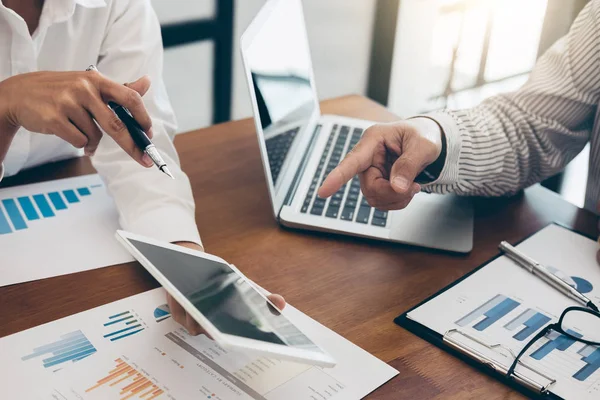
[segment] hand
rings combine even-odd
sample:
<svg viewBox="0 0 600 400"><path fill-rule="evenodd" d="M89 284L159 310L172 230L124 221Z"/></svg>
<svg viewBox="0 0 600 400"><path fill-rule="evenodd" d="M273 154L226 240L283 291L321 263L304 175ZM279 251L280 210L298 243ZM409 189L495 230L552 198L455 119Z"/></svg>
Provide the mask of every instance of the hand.
<svg viewBox="0 0 600 400"><path fill-rule="evenodd" d="M201 334L206 334L205 330L196 322L174 298L167 293L167 303L174 320L185 327L189 334L195 336ZM275 306L281 310L285 307L286 303L282 296L275 294L269 294L267 297ZM202 247L195 243L189 242L178 242L174 243L194 250L203 251Z"/></svg>
<svg viewBox="0 0 600 400"><path fill-rule="evenodd" d="M442 146L442 131L435 122L426 118L416 118L388 124L380 124L368 128L359 142L333 171L327 177L318 191L318 195L323 198L331 196L356 175L359 175L362 192L370 205L382 210L403 209L422 188L414 180L424 168L436 161L440 157Z"/></svg>
<svg viewBox="0 0 600 400"><path fill-rule="evenodd" d="M152 138L151 121L142 101L142 97L150 87L149 77L143 77L130 84L122 85L108 79L93 70L84 72L39 72L17 75L0 82L0 120L4 121L16 131L21 126L30 131L57 136L78 148L84 148L87 155L93 155L102 137L102 133L95 122L135 160L142 165L148 167L152 166L152 161L134 143L126 127L107 105L110 100L126 107L148 135Z"/></svg>

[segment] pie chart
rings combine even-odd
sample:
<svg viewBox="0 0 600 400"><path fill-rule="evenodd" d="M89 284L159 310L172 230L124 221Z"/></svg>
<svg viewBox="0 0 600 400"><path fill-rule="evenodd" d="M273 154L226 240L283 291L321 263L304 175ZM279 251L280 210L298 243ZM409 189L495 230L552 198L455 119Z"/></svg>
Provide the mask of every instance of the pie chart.
<svg viewBox="0 0 600 400"><path fill-rule="evenodd" d="M593 285L587 280L583 278L575 276L570 276L560 270L556 268L551 266L547 266L547 269L556 276L564 281L571 286L578 290L580 293L585 294L590 293L593 289Z"/></svg>
<svg viewBox="0 0 600 400"><path fill-rule="evenodd" d="M575 277L571 277L576 284L576 288L579 292L583 294L590 293L593 289L593 285L588 281L582 278L573 276Z"/></svg>
<svg viewBox="0 0 600 400"><path fill-rule="evenodd" d="M155 309L154 311L154 315L156 322L160 322L170 317L171 316L169 308L167 304L163 304Z"/></svg>

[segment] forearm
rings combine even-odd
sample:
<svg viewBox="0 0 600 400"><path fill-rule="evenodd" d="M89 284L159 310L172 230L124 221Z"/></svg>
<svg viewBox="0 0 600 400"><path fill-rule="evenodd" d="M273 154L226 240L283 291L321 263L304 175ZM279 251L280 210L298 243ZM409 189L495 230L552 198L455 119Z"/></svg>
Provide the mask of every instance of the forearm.
<svg viewBox="0 0 600 400"><path fill-rule="evenodd" d="M170 179L155 168L145 169L134 163L108 138L102 140L97 152L92 158L92 163L106 183L108 190L114 199L119 212L120 222L123 229L169 242L191 242L202 245L195 222L195 205L189 181L185 173L181 170L176 152L163 126L158 120L153 120L154 135L153 142L176 179Z"/></svg>
<svg viewBox="0 0 600 400"><path fill-rule="evenodd" d="M555 122L545 120L528 114L512 103L510 98L496 97L473 109L439 113L431 115L442 123L449 147L443 169L438 180L431 185L425 186L426 191L440 193L456 193L462 195L493 196L509 195L543 180L561 171L583 148L589 139L590 124L583 124L580 129L570 129Z"/></svg>

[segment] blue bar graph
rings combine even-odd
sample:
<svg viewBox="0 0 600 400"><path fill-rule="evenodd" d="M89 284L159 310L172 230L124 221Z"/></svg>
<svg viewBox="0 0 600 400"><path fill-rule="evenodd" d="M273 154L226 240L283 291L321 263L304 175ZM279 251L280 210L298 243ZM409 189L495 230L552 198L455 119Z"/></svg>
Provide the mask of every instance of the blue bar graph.
<svg viewBox="0 0 600 400"><path fill-rule="evenodd" d="M85 187L81 187L83 188L78 188L77 191L80 196L86 196L91 195L91 193L89 189Z"/></svg>
<svg viewBox="0 0 600 400"><path fill-rule="evenodd" d="M144 328L142 328L137 330L136 330L122 335L118 337L112 338L109 340L114 341L115 341L135 334L144 330Z"/></svg>
<svg viewBox="0 0 600 400"><path fill-rule="evenodd" d="M31 200L29 197L20 197L17 199L25 215L29 221L41 219L35 209Z"/></svg>
<svg viewBox="0 0 600 400"><path fill-rule="evenodd" d="M587 364L575 374L572 376L576 379L580 381L584 381L600 369L600 348L593 346L588 346L583 347L578 353L583 356L582 360Z"/></svg>
<svg viewBox="0 0 600 400"><path fill-rule="evenodd" d="M103 335L103 337L112 341L116 341L135 334L144 330L145 328L143 322L133 311L125 311L109 316L108 321L103 324L104 327L110 327L110 331Z"/></svg>
<svg viewBox="0 0 600 400"><path fill-rule="evenodd" d="M512 299L500 294L499 294L494 297L456 322L457 325L463 327L469 325L484 316L486 317L473 326L473 328L479 331L483 331L508 314L513 310L520 305L520 303Z"/></svg>
<svg viewBox="0 0 600 400"><path fill-rule="evenodd" d="M43 356L50 355L42 360L43 368L50 368L68 362L75 362L98 351L81 331L76 331L60 336L60 340L35 348L31 354L21 357L22 361L25 361Z"/></svg>
<svg viewBox="0 0 600 400"><path fill-rule="evenodd" d="M132 316L134 315L130 315L119 319L110 321L104 324L104 326L108 326L121 322L128 320L134 317Z"/></svg>
<svg viewBox="0 0 600 400"><path fill-rule="evenodd" d="M50 205L43 194L37 194L33 196L33 198L41 213L44 218L54 217L56 215L50 206Z"/></svg>
<svg viewBox="0 0 600 400"><path fill-rule="evenodd" d="M58 192L51 192L47 194L56 210L63 210L67 209L67 207L62 198Z"/></svg>
<svg viewBox="0 0 600 400"><path fill-rule="evenodd" d="M552 335L548 342L543 345L529 356L537 360L541 360L550 354L554 350L565 351L577 341L568 337L564 335L554 332L549 335ZM569 330L567 330L568 333L576 337L581 337L581 335L576 332Z"/></svg>
<svg viewBox="0 0 600 400"><path fill-rule="evenodd" d="M63 193L68 203L77 203L80 201L76 194L74 190L68 189L70 190L64 190Z"/></svg>
<svg viewBox="0 0 600 400"><path fill-rule="evenodd" d="M88 187L81 187L74 189L68 189L62 190L62 197L60 192L56 191L45 194L41 193L30 196L23 196L16 198L8 198L0 201L0 235L15 233L17 231L27 229L32 227L25 221L35 221L55 217L58 211L67 210L70 204L80 203L84 197L92 195L92 188L100 187L103 185L95 185Z"/></svg>
<svg viewBox="0 0 600 400"><path fill-rule="evenodd" d="M12 232L12 229L9 224L4 213L2 208L0 208L0 235L4 234L8 234Z"/></svg>
<svg viewBox="0 0 600 400"><path fill-rule="evenodd" d="M14 199L6 199L1 201L12 223L15 230L27 229L27 225L24 220L22 215L18 208Z"/></svg>
<svg viewBox="0 0 600 400"><path fill-rule="evenodd" d="M513 338L519 341L523 341L532 335L548 323L552 319L545 315L536 311L533 309L528 309L504 326L508 331L513 331L522 326L525 327L515 334Z"/></svg>

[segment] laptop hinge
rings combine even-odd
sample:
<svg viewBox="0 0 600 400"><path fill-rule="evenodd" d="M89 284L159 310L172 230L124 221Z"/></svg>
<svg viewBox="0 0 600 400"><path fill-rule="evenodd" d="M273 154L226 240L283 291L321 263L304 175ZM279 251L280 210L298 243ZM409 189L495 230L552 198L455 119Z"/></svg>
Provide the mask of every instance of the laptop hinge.
<svg viewBox="0 0 600 400"><path fill-rule="evenodd" d="M305 170L308 163L310 154L312 154L313 149L315 145L321 129L322 125L316 125L311 139L308 147L301 161L299 168L294 177L289 190L284 201L284 206L289 206L292 202Z"/></svg>

